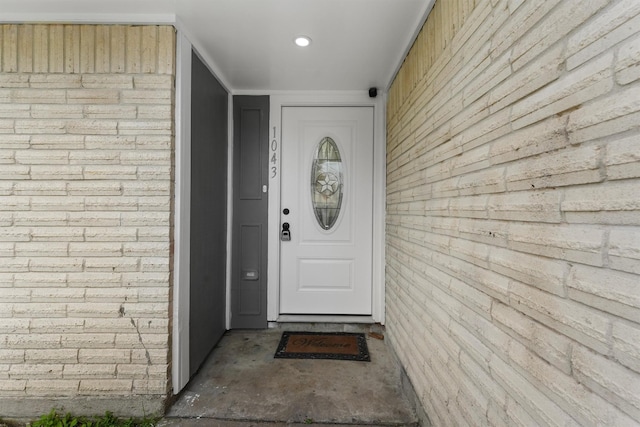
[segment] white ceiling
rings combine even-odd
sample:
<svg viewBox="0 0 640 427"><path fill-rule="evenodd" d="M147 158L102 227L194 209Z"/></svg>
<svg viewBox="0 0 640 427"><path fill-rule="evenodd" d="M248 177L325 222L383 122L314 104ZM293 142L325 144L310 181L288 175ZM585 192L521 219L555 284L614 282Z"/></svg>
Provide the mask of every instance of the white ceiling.
<svg viewBox="0 0 640 427"><path fill-rule="evenodd" d="M293 90L364 90L370 87L386 89L435 0L0 0L0 22L27 22L48 21L83 22L177 23L216 72L223 83L234 92L263 92ZM311 46L304 49L294 45L293 38L301 33L313 39Z"/></svg>

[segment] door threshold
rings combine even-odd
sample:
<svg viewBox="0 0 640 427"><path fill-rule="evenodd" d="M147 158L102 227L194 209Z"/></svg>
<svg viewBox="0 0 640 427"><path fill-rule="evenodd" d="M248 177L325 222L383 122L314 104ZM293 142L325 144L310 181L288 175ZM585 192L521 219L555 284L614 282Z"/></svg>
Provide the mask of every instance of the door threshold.
<svg viewBox="0 0 640 427"><path fill-rule="evenodd" d="M270 323L270 327L272 327L271 323L331 323L354 324L362 323L367 324L371 324L375 323L372 316L362 315L291 315L288 314L284 315L279 315L276 321Z"/></svg>

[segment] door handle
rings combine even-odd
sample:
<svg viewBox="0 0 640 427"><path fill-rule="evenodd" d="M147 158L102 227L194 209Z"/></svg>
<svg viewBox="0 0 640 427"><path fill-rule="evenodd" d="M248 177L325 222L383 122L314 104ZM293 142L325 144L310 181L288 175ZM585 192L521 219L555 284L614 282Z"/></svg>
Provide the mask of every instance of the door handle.
<svg viewBox="0 0 640 427"><path fill-rule="evenodd" d="M281 237L281 241L291 241L290 225L288 222L284 222L282 225Z"/></svg>

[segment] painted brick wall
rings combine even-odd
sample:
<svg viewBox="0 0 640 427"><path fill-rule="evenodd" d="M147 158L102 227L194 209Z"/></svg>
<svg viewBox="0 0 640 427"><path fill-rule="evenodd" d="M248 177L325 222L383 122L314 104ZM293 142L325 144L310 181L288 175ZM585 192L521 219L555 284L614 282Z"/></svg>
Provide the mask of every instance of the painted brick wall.
<svg viewBox="0 0 640 427"><path fill-rule="evenodd" d="M638 425L640 421L640 2L633 0L438 0L390 91L388 103L387 188L387 329L390 340L434 425L564 425Z"/></svg>
<svg viewBox="0 0 640 427"><path fill-rule="evenodd" d="M171 229L175 33L172 27L142 26L38 25L1 25L0 36L0 415L7 417L46 413L54 406L77 412L137 415L160 412L169 389L169 356Z"/></svg>

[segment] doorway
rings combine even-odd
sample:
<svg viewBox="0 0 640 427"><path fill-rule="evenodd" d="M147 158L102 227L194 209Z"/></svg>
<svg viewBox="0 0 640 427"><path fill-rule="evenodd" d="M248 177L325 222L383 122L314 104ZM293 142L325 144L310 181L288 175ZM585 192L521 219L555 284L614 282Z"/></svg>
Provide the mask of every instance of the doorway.
<svg viewBox="0 0 640 427"><path fill-rule="evenodd" d="M309 315L372 315L373 162L374 144L374 107L284 107L282 111L280 242L280 314Z"/></svg>

